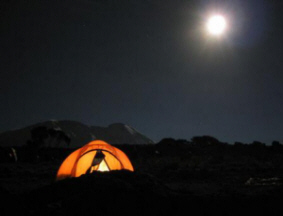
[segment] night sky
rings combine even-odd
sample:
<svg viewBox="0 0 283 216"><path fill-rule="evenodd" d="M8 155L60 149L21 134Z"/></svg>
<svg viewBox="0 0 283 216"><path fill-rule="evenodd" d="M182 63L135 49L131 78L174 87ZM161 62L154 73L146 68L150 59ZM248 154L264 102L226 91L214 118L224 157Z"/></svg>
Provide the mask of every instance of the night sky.
<svg viewBox="0 0 283 216"><path fill-rule="evenodd" d="M117 121L129 124L155 141L168 137L189 139L197 135L210 135L224 141L232 143L236 141L249 142L256 140L269 143L274 140L283 141L283 1L245 0L214 1L210 0L171 0L39 0L8 0L1 2L0 37L1 52L0 61L0 104L0 131L14 129L50 119L79 121L88 125L106 126ZM221 13L227 18L228 30L219 38L207 34L204 27L207 19L211 13Z"/></svg>

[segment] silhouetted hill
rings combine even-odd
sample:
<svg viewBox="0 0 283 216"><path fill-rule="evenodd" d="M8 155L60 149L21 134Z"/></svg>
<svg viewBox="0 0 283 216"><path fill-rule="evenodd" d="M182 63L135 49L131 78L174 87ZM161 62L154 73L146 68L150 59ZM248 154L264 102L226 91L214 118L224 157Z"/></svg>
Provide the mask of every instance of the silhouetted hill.
<svg viewBox="0 0 283 216"><path fill-rule="evenodd" d="M148 138L144 135L143 135L130 126L120 123L114 123L116 124L112 124L107 127L101 127L93 126L91 127L91 131L96 137L98 139L104 140L110 143L117 144L126 144L124 143L133 144L150 144L154 142Z"/></svg>
<svg viewBox="0 0 283 216"><path fill-rule="evenodd" d="M101 139L112 144L150 144L154 142L133 128L127 125L120 123L113 124L108 127L87 126L79 122L73 121L60 121L52 120L33 125L20 129L12 131L2 132L0 135L0 146L21 146L26 145L27 141L31 139L31 130L37 127L45 127L49 129L53 129L57 131L63 131L70 139L70 145L68 146L62 142L61 146L73 148L79 147L83 145L92 140Z"/></svg>

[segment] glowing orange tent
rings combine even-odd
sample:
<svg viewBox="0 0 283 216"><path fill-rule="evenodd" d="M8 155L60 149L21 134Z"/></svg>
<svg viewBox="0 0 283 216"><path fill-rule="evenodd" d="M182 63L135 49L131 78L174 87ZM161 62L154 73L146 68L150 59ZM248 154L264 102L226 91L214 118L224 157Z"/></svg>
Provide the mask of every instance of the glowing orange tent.
<svg viewBox="0 0 283 216"><path fill-rule="evenodd" d="M74 177L78 177L83 174L90 173L94 171L106 171L126 169L132 171L134 171L132 164L128 158L125 153L118 149L103 141L99 140L95 140L78 149L70 154L64 161L61 165L58 171L57 175L56 180L61 180L65 178Z"/></svg>

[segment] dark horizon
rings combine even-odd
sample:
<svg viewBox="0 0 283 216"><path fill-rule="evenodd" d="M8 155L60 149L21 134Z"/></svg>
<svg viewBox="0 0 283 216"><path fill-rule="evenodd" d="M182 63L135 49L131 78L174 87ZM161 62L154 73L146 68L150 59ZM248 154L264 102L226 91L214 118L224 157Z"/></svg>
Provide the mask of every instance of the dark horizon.
<svg viewBox="0 0 283 216"><path fill-rule="evenodd" d="M282 61L283 51L283 5L278 1L253 0L232 2L211 1L207 0L199 1L161 1L157 0L147 1L82 1L33 1L25 2L17 0L4 2L1 8L1 62L0 67L1 111L0 131L12 130L50 119L78 121L88 125L103 126L118 122L130 125L156 142L166 137L178 139L187 139L201 135L210 135L224 142L233 143L237 141L247 143L258 141L270 144L274 139L283 142L283 87L283 65ZM227 34L222 38L214 39L205 35L202 28L210 11L216 11L227 16L230 22Z"/></svg>
<svg viewBox="0 0 283 216"><path fill-rule="evenodd" d="M269 143L262 142L261 140L257 140L257 139L249 141L250 142L244 142L241 140L237 140L229 142L224 140L219 139L219 137L215 137L214 135L210 134L202 134L194 135L190 137L183 138L177 137L162 137L158 140L155 140L145 134L137 128L133 128L135 129L139 132L144 135L155 143L157 143L165 139L173 139L177 141L178 140L184 140L191 141L192 138L197 137L203 137L207 136L210 137L215 138L220 142L226 143L229 144L241 143L244 144L251 144L255 142L258 142L263 143L269 145L271 145L273 141L278 142L281 144L283 143L278 140L273 140ZM111 125L116 124L120 124L120 122L114 122L110 124L106 125L92 125L86 124L82 122L73 120L61 119L63 120L53 119L48 119L50 120L45 120L37 122L33 124L26 125L21 127L10 129L11 130L0 131L0 135L5 132L10 132L23 129L34 125L39 124L46 122L53 121L68 121L81 123L88 126L92 126L106 128ZM133 125L128 125L131 126Z"/></svg>

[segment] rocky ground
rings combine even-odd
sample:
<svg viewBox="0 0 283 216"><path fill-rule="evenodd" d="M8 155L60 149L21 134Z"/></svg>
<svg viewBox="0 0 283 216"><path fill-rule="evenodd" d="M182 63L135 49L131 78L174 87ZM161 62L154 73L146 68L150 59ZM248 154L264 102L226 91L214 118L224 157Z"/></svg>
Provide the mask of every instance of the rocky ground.
<svg viewBox="0 0 283 216"><path fill-rule="evenodd" d="M181 141L168 142L168 141L154 145L125 145L117 146L130 157L136 172L116 171L108 173L95 173L77 178L54 182L56 173L61 163L71 150L53 149L41 149L36 159L29 161L23 156L17 163L0 163L0 196L4 201L1 206L2 215L11 215L15 214L28 215L107 215L126 213L138 215L174 215L188 214L209 215L213 212L219 215L236 215L247 213L254 215L283 215L281 209L283 190L283 146L241 145L213 144L197 145ZM19 150L23 155L26 150Z"/></svg>

